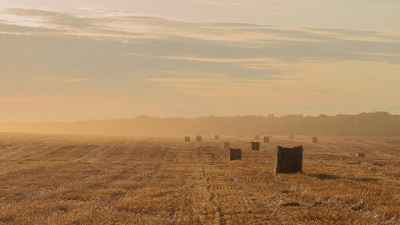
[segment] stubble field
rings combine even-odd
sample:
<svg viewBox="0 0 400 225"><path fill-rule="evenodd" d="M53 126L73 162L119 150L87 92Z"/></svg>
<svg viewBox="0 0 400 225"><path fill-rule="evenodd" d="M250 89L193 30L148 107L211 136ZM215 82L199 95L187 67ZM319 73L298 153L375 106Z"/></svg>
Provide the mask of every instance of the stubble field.
<svg viewBox="0 0 400 225"><path fill-rule="evenodd" d="M0 134L0 224L190 224L328 224L400 224L400 138L345 137L320 137L320 144L312 144L310 136L297 136L293 141L284 136L273 137L270 144L262 144L262 151L251 151L249 143L253 138L222 137L221 142L205 137L203 143L184 143L183 138L146 138L52 135ZM304 146L304 173L293 175L274 175L276 145L291 146L300 144ZM241 147L243 151L243 160L230 162L228 152L222 145L227 139L233 147ZM366 158L356 158L357 152L366 152Z"/></svg>

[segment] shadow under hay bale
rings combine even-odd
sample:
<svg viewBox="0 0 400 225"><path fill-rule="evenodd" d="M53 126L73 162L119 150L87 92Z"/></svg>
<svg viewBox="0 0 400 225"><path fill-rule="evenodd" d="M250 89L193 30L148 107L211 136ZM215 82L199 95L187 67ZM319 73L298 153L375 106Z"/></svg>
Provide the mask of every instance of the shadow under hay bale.
<svg viewBox="0 0 400 225"><path fill-rule="evenodd" d="M323 173L318 173L320 174L315 174L307 175L321 180L336 180L341 178L339 176Z"/></svg>
<svg viewBox="0 0 400 225"><path fill-rule="evenodd" d="M358 158L365 158L366 156L366 154L362 152L358 152L357 155Z"/></svg>
<svg viewBox="0 0 400 225"><path fill-rule="evenodd" d="M350 161L345 163L347 163L347 165L357 165L361 164L361 161Z"/></svg>
<svg viewBox="0 0 400 225"><path fill-rule="evenodd" d="M316 144L319 143L319 138L317 137L313 137L312 139L312 143Z"/></svg>
<svg viewBox="0 0 400 225"><path fill-rule="evenodd" d="M251 150L254 150L259 151L260 149L260 142L251 142Z"/></svg>
<svg viewBox="0 0 400 225"><path fill-rule="evenodd" d="M236 149L230 148L230 159L231 161L236 160L241 160L242 156L242 152L241 149Z"/></svg>
<svg viewBox="0 0 400 225"><path fill-rule="evenodd" d="M230 143L228 142L224 142L224 148L226 149L230 148Z"/></svg>
<svg viewBox="0 0 400 225"><path fill-rule="evenodd" d="M270 143L270 137L264 137L264 143Z"/></svg>
<svg viewBox="0 0 400 225"><path fill-rule="evenodd" d="M188 136L184 137L184 139L185 142L190 142L191 140L192 139Z"/></svg>
<svg viewBox="0 0 400 225"><path fill-rule="evenodd" d="M281 207L299 207L300 205L300 203L296 202L283 202L278 205Z"/></svg>
<svg viewBox="0 0 400 225"><path fill-rule="evenodd" d="M302 173L303 169L302 167L303 163L303 148L302 146L298 146L293 148L286 148L278 145L277 149L276 166L275 173Z"/></svg>
<svg viewBox="0 0 400 225"><path fill-rule="evenodd" d="M389 163L385 162L374 161L373 163L372 161L372 165L377 166L385 166Z"/></svg>
<svg viewBox="0 0 400 225"><path fill-rule="evenodd" d="M202 142L202 136L197 136L196 139L197 142Z"/></svg>

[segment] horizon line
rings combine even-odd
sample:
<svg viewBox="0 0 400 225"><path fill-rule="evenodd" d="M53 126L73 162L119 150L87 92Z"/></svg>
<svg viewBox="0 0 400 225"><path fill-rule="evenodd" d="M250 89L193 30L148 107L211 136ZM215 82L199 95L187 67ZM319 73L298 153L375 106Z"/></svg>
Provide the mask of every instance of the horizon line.
<svg viewBox="0 0 400 225"><path fill-rule="evenodd" d="M392 116L400 116L400 114L392 113L385 111L365 111L367 112L351 113L346 113L328 114L322 113L313 115L307 114L275 114L271 113L267 114L263 114L231 115L214 115L214 114L198 116L166 116L144 115L140 115L129 117L110 118L106 118L100 119L101 118L91 119L67 120L60 120L38 121L1 121L0 119L0 124L26 123L36 124L45 123L69 123L92 122L112 121L119 120L131 120L143 118L162 119L193 119L216 118L220 118L243 117L262 117L269 118L267 117L278 118L282 118L290 116L311 117L315 118L323 116L331 117L342 116L355 116L365 114L379 114L377 113L386 114Z"/></svg>

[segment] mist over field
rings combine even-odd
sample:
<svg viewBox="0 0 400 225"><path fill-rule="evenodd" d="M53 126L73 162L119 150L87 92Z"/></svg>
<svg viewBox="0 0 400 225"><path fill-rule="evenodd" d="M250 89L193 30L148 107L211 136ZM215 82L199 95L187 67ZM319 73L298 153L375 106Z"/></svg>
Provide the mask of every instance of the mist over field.
<svg viewBox="0 0 400 225"><path fill-rule="evenodd" d="M400 136L400 116L382 112L366 113L354 115L346 115L328 116L326 115L314 116L290 115L277 117L272 115L266 116L241 116L221 117L213 116L197 118L161 118L145 116L130 119L98 120L75 122L33 123L0 123L0 131L5 132L51 133L92 134L128 135L149 136L200 134L219 134L234 135L243 134L252 135L256 134L283 135L289 134L308 135L316 134L321 135L380 136Z"/></svg>

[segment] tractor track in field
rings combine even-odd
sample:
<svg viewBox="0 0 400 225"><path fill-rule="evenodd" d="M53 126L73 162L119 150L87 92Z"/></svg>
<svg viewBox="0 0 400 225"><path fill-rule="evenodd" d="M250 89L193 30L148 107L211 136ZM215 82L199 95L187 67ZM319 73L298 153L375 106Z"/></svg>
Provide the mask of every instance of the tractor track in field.
<svg viewBox="0 0 400 225"><path fill-rule="evenodd" d="M211 206L214 210L213 211L215 212L215 216L219 225L226 225L226 223L225 216L220 207L219 208L215 198L215 194L211 189L212 182L210 177L206 173L204 165L202 166L201 167L202 173L202 177L205 181L206 187L206 191L208 196L208 201ZM211 150L207 148L203 149L199 149L198 147L197 152L199 159L197 160L201 161L201 151L207 158L207 162L209 158L215 159L215 153L210 151Z"/></svg>

